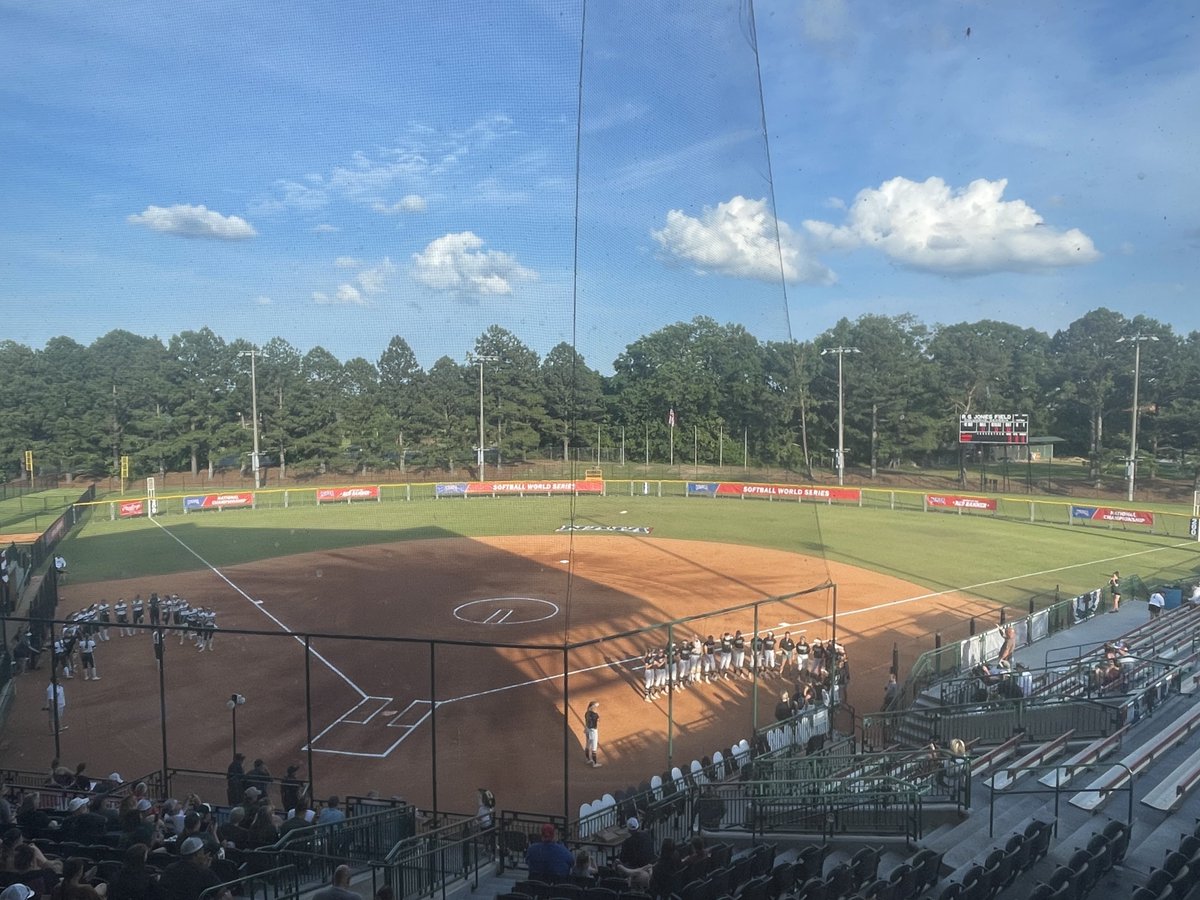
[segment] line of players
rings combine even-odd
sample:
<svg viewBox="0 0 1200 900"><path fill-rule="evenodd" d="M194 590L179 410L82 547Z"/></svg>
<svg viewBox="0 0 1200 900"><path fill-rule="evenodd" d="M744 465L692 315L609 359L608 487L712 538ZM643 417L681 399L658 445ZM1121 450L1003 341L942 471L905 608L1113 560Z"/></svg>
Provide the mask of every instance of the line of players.
<svg viewBox="0 0 1200 900"><path fill-rule="evenodd" d="M76 650L80 655L80 666L84 671L84 680L99 680L94 661L96 643L111 640L110 628L115 624L118 636L133 636L145 623L149 612L149 626L174 625L181 629L178 633L180 646L190 639L198 651L212 651L217 627L215 610L192 606L176 594L160 596L152 592L148 603L138 595L129 604L123 597L110 607L106 600L71 614L59 637L53 643L53 662L56 669L61 665L66 678L74 678Z"/></svg>
<svg viewBox="0 0 1200 900"><path fill-rule="evenodd" d="M787 677L794 664L797 675L823 673L835 664L840 668L845 665L845 648L830 641L813 640L810 645L802 631L796 641L787 630L778 640L772 630L748 637L738 630L732 633L725 631L718 640L714 635L669 643L664 647L647 647L642 659L644 699L649 702L663 695L670 689L680 690L701 682L759 677Z"/></svg>

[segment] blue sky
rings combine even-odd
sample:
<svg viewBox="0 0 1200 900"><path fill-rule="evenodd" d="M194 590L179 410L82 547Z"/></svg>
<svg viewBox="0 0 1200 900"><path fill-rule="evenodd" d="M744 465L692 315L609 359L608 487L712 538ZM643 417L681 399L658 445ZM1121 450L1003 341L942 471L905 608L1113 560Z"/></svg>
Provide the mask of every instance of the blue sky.
<svg viewBox="0 0 1200 900"><path fill-rule="evenodd" d="M540 353L567 339L603 372L630 341L663 325L700 314L744 324L763 339L810 339L844 316L911 313L930 324L993 318L1053 332L1096 306L1159 318L1184 333L1200 328L1200 166L1200 32L1186 3L884 2L761 0L753 6L770 152L763 138L749 7L736 3L589 2L581 56L581 4L528 0L455 3L31 2L0 1L0 158L7 188L0 228L0 292L6 337L35 346L60 333L87 343L115 327L162 337L207 325L227 339L283 337L304 351L319 344L341 358L377 358L393 334L404 335L426 367L444 353L461 360L486 326L500 323Z"/></svg>

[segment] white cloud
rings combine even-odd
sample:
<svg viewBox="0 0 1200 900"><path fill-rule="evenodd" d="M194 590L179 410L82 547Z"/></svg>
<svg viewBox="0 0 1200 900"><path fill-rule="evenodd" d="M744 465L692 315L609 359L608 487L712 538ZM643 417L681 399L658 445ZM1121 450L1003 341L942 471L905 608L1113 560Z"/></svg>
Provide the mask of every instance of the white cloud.
<svg viewBox="0 0 1200 900"><path fill-rule="evenodd" d="M190 205L179 204L168 207L149 206L141 213L128 216L127 221L132 224L143 226L155 231L191 238L231 241L245 240L256 236L257 232L247 221L237 216L225 216L202 205Z"/></svg>
<svg viewBox="0 0 1200 900"><path fill-rule="evenodd" d="M350 280L339 284L332 296L324 291L314 291L311 295L313 302L322 305L347 305L370 306L372 297L383 293L396 270L395 264L387 257L373 266L364 267L363 261L349 256L340 256L333 261L336 268L343 269L361 269Z"/></svg>
<svg viewBox="0 0 1200 900"><path fill-rule="evenodd" d="M375 201L372 205L373 210L382 214L391 215L406 213L418 213L425 212L427 208L427 202L425 198L416 194L410 194L391 204L381 201Z"/></svg>
<svg viewBox="0 0 1200 900"><path fill-rule="evenodd" d="M352 285L344 283L339 286L336 293L336 301L341 304L364 305L365 301L359 290Z"/></svg>
<svg viewBox="0 0 1200 900"><path fill-rule="evenodd" d="M432 241L424 250L413 254L411 271L414 278L431 289L464 297L477 297L511 294L515 282L536 280L537 273L522 266L510 255L500 251L483 249L484 241L471 232L447 234Z"/></svg>
<svg viewBox="0 0 1200 900"><path fill-rule="evenodd" d="M263 295L261 295L254 298L254 304L262 306L271 305L273 301L271 297Z"/></svg>
<svg viewBox="0 0 1200 900"><path fill-rule="evenodd" d="M377 295L385 289L387 283L395 272L396 266L386 256L378 265L364 269L357 274L356 281L363 292L369 295Z"/></svg>
<svg viewBox="0 0 1200 900"><path fill-rule="evenodd" d="M312 228L311 232L315 234L322 234L335 233L339 230L338 227L328 223L320 223Z"/></svg>
<svg viewBox="0 0 1200 900"><path fill-rule="evenodd" d="M1041 216L1022 200L1003 201L1007 180L976 180L956 192L936 176L919 183L898 176L876 188L860 190L841 227L818 221L805 221L805 227L829 247L850 248L864 245L876 248L898 263L911 268L944 274L977 275L1000 271L1037 271L1094 262L1100 256L1091 239L1079 229L1060 231L1046 226Z"/></svg>
<svg viewBox="0 0 1200 900"><path fill-rule="evenodd" d="M287 209L294 209L304 212L313 212L326 206L331 199L320 175L310 175L306 177L311 185L288 179L280 179L275 182L275 188L280 197L260 200L253 204L251 208L254 212L272 213Z"/></svg>
<svg viewBox="0 0 1200 900"><path fill-rule="evenodd" d="M775 239L775 221L765 201L736 196L714 207L706 207L699 217L691 217L679 210L668 211L665 228L650 232L669 257L692 265L700 271L777 283L782 272L787 281L831 285L835 280L834 274L811 255L801 238L784 221L779 221L779 245Z"/></svg>
<svg viewBox="0 0 1200 900"><path fill-rule="evenodd" d="M333 261L336 268L355 268L361 265L361 261L356 258L348 256L339 256Z"/></svg>

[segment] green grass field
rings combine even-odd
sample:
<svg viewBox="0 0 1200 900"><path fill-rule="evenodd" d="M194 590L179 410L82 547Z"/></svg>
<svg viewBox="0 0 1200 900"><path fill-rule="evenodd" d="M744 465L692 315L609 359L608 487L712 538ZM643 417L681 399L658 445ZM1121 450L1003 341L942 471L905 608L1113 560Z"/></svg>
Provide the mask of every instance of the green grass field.
<svg viewBox="0 0 1200 900"><path fill-rule="evenodd" d="M204 563L160 531L167 527L209 564L220 567L298 553L423 538L547 534L573 520L580 524L651 526L654 537L744 544L781 549L873 570L923 585L931 591L961 590L1005 604L1023 605L1031 595L1043 595L1057 589L1070 596L1103 585L1114 568L1150 583L1195 580L1200 574L1200 544L1183 538L1112 528L1038 524L987 516L756 500L640 496L580 497L573 502L567 497L541 497L341 504L167 515L158 518L110 521L98 512L63 544L75 584L198 569ZM611 540L636 539L616 534Z"/></svg>
<svg viewBox="0 0 1200 900"><path fill-rule="evenodd" d="M0 531L9 533L32 532L42 531L51 525L84 491L83 486L41 491L0 500Z"/></svg>

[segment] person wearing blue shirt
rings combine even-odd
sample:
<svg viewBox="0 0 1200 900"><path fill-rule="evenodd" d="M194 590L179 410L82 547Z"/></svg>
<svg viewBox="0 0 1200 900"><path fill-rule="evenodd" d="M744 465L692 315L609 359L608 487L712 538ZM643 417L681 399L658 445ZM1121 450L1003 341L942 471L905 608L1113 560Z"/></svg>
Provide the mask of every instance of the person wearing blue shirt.
<svg viewBox="0 0 1200 900"><path fill-rule="evenodd" d="M526 852L526 860L530 880L539 880L559 878L569 875L574 863L573 855L563 844L555 840L556 832L554 824L546 823L541 826L541 840L530 845Z"/></svg>

